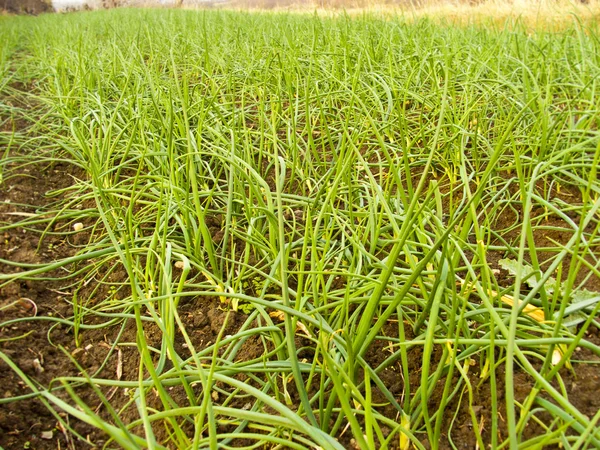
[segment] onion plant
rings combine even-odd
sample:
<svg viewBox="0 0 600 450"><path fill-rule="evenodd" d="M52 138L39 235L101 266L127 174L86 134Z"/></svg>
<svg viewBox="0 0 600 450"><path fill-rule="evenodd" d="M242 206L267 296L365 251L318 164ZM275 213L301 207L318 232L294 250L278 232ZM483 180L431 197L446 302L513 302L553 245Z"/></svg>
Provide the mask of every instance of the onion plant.
<svg viewBox="0 0 600 450"><path fill-rule="evenodd" d="M126 448L227 448L238 445L301 448L457 448L456 418L467 413L473 441L481 448L527 448L550 444L579 449L600 447L597 419L573 406L562 377L585 364L597 364L600 349L585 334L598 324L600 183L599 97L600 51L597 30L575 23L567 31L529 33L518 22L504 28L446 26L426 20L409 23L400 18L296 15L216 11L116 10L30 18L1 18L1 111L29 120L27 128L1 131L0 140L9 150L2 165L52 164L68 160L86 173L62 191L48 193L57 200L13 226L42 230L40 238L56 233L72 243L77 222L91 235L72 257L38 265L1 261L23 267L18 274L0 274L1 282L39 278L59 267L74 310L71 319L36 318L72 326L76 337L103 327L117 336L106 360L133 343L139 350L137 377L111 380L96 373L57 378L50 386L35 385L3 352L0 356L51 410L62 411L105 432L111 445ZM199 341L182 304L200 305L194 316L216 300L224 322L213 342ZM73 389L82 384L92 388L104 406L102 413L92 410ZM531 385L525 398L515 397L515 374L525 374ZM106 296L92 300L78 294L90 278ZM107 389L131 392L125 404L112 405ZM485 419L476 407L485 386L491 394ZM146 331L151 324L161 334L160 345L151 345ZM123 330L135 328L135 342L125 341ZM5 101L15 95L27 100L18 107ZM523 432L531 423L543 431L532 436ZM585 349L588 361L577 358L576 350ZM249 346L262 349L247 357ZM233 335L227 324L237 319ZM16 82L32 86L27 93Z"/></svg>

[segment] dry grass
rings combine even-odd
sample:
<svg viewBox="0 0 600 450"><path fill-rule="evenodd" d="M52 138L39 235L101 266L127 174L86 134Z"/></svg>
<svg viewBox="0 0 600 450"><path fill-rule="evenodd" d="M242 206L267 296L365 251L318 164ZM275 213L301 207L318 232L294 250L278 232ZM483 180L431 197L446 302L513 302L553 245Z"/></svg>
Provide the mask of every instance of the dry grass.
<svg viewBox="0 0 600 450"><path fill-rule="evenodd" d="M452 1L420 0L413 1L359 0L216 0L183 0L183 8L214 8L236 10L262 10L301 13L317 13L323 15L334 15L344 12L352 15L367 12L385 16L403 16L408 20L416 20L426 17L436 20L464 25L484 23L488 25L505 26L517 22L531 29L563 29L577 20L587 25L594 26L600 20L600 0L579 1L559 0L548 0L532 1L528 0ZM151 0L133 0L136 5L157 6L158 2Z"/></svg>
<svg viewBox="0 0 600 450"><path fill-rule="evenodd" d="M180 7L188 9L204 9L209 8L235 10L260 10L280 12L307 13L317 13L321 15L335 15L341 12L353 15L368 12L383 16L403 16L408 20L417 20L426 17L443 22L463 25L478 24L494 25L502 27L517 22L531 29L549 29L556 30L565 28L577 21L589 26L595 26L600 20L600 0L453 0L294 0L137 0L121 0L124 6L147 7ZM87 0L93 9L98 6L100 0Z"/></svg>
<svg viewBox="0 0 600 450"><path fill-rule="evenodd" d="M535 2L523 0L517 0L513 2L491 0L487 2L478 4L429 2L425 5L413 9L407 14L417 18L426 16L461 24L480 23L484 22L501 26L518 20L529 28L539 29L549 28L554 29L567 27L577 20L590 25L596 23L600 17L600 2L594 0L588 3L568 1L550 1L544 0Z"/></svg>

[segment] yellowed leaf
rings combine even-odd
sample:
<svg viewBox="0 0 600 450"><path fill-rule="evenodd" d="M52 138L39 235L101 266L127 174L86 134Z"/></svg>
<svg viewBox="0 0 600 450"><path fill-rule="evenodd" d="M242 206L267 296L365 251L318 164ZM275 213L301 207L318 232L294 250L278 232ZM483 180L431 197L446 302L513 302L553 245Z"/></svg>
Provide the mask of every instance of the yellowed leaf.
<svg viewBox="0 0 600 450"><path fill-rule="evenodd" d="M535 320L541 323L545 321L545 317L543 309L528 304L523 308L522 312L526 314ZM493 290L487 290L487 294L491 297L499 297L502 302L512 307L515 303L513 296L505 295L500 296L499 293ZM522 300L518 300L516 305L520 308L522 304ZM460 280L459 283L464 286L464 281Z"/></svg>
<svg viewBox="0 0 600 450"><path fill-rule="evenodd" d="M310 331L307 328L300 320L296 321L296 325L295 329L296 333L302 333L309 337L311 337ZM280 321L284 321L285 319L285 314L283 311L277 310L269 313L269 316Z"/></svg>
<svg viewBox="0 0 600 450"><path fill-rule="evenodd" d="M403 450L409 450L410 440L408 436L408 435L401 431L400 434L400 449ZM404 413L402 415L401 424L404 430L410 431L410 418L411 417Z"/></svg>

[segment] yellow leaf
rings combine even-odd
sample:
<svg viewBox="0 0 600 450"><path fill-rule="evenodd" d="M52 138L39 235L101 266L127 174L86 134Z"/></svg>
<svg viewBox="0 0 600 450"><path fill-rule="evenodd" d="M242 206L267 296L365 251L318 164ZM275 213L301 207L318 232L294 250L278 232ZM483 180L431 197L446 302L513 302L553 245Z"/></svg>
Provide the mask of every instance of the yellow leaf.
<svg viewBox="0 0 600 450"><path fill-rule="evenodd" d="M522 311L529 316L540 323L545 321L545 317L543 309L527 304ZM500 297L502 302L508 305L513 306L515 302L513 296L504 295ZM496 297L498 296L498 293L490 289L489 295ZM518 300L516 305L520 308L523 301Z"/></svg>
<svg viewBox="0 0 600 450"><path fill-rule="evenodd" d="M535 320L541 323L545 321L545 317L543 309L528 304L523 308L522 312L526 314ZM499 296L499 293L493 290L487 290L487 294L492 297L499 297L502 302L512 307L515 303L513 296L505 295ZM517 307L521 308L522 301L518 299L517 303ZM460 280L460 284L463 285L464 281Z"/></svg>
<svg viewBox="0 0 600 450"><path fill-rule="evenodd" d="M296 333L302 333L309 337L311 337L311 335L309 331L305 325L297 319L295 329ZM285 319L285 314L283 311L277 310L269 313L269 316L280 321L284 321Z"/></svg>
<svg viewBox="0 0 600 450"><path fill-rule="evenodd" d="M410 440L409 438L405 433L401 432L400 435L400 449L403 450L408 450L410 444ZM404 430L410 431L410 416L404 413L402 413L402 414L401 424Z"/></svg>

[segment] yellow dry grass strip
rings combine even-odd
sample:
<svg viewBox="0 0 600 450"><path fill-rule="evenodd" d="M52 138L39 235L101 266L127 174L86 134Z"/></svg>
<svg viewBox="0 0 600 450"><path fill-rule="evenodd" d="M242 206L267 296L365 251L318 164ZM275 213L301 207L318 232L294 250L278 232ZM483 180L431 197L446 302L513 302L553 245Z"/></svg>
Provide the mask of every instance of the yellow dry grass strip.
<svg viewBox="0 0 600 450"><path fill-rule="evenodd" d="M512 1L491 1L475 5L460 3L433 3L414 10L409 13L415 18L427 17L438 20L463 25L481 24L503 26L507 24L518 22L529 29L542 29L547 31L563 29L574 24L576 20L587 25L596 25L600 16L600 2L596 0L585 3L578 1L550 1L546 0L538 1L518 0Z"/></svg>

